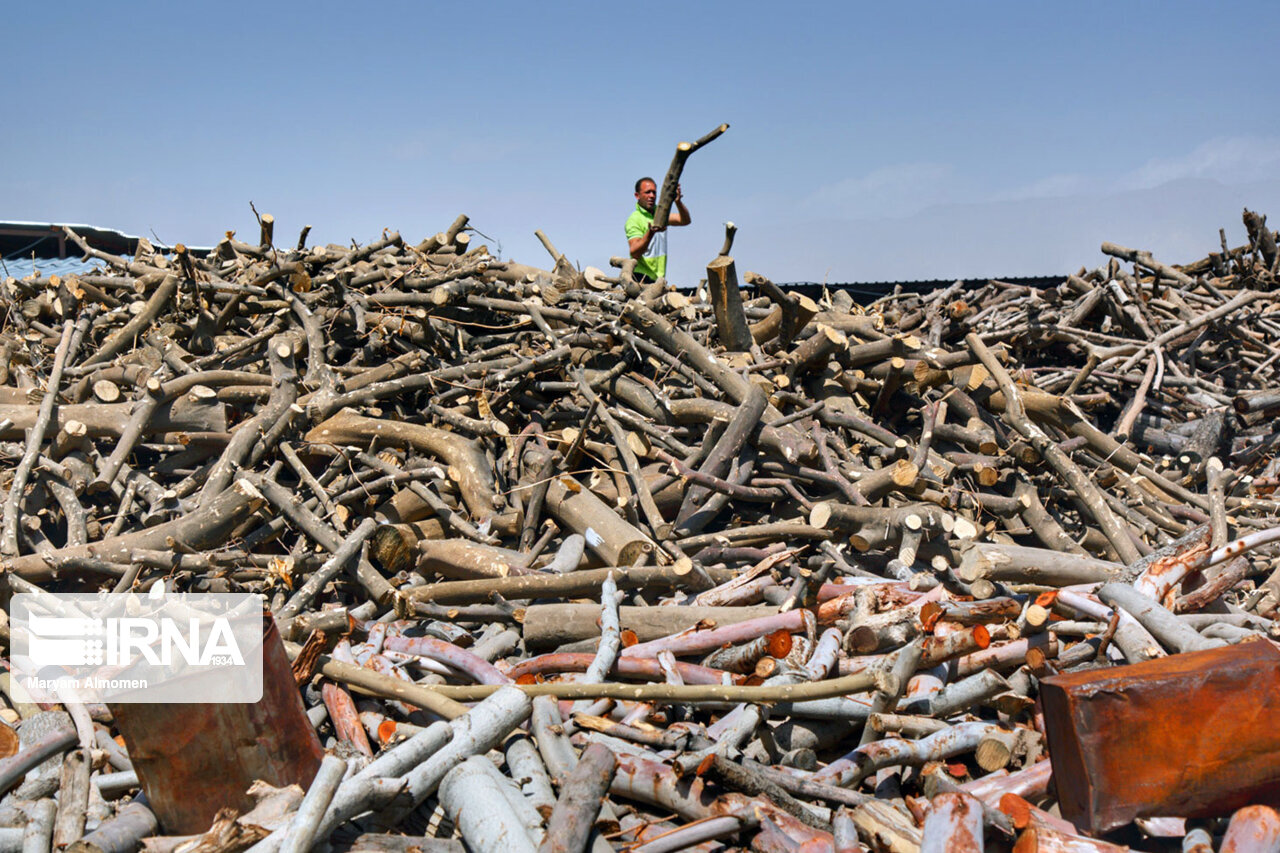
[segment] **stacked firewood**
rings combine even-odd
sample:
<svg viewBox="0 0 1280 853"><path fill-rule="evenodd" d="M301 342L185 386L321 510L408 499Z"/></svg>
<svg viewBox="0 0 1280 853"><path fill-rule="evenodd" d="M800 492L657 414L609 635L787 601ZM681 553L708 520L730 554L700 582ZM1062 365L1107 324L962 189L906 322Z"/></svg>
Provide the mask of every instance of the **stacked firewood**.
<svg viewBox="0 0 1280 853"><path fill-rule="evenodd" d="M165 590L262 593L293 665L267 675L295 682L306 724L239 733L268 752L314 751L304 777L244 791L254 772L222 803L155 766L156 740L182 738L183 762L232 753L226 729L203 731L175 705L154 709L144 726L115 706L31 704L6 680L12 743L1 763L0 847L77 844L87 850L184 849L304 850L325 840L357 849L662 850L741 845L763 850L1020 848L1211 847L1215 834L1276 833L1280 818L1263 805L1280 785L1275 733L1239 731L1195 773L1203 740L1149 756L1147 772L1173 791L1101 772L1110 746L1065 722L1049 692L1115 671L1110 691L1184 690L1187 733L1201 727L1196 672L1247 669L1273 652L1280 587L1270 543L1280 538L1275 416L1280 407L1276 241L1262 218L1246 213L1251 243L1180 267L1107 243L1105 263L1043 290L992 281L856 304L840 290L809 299L735 266L731 232L697 292L633 281L633 260L579 272L547 239L549 269L501 261L472 242L465 217L418 244L392 233L366 246L278 247L269 215L252 244L229 234L207 255L142 245L131 259L105 255L66 233L102 265L92 274L4 281L0 368L0 451L6 459L0 549L9 593ZM1264 729L1270 708L1234 714L1235 724ZM1257 686L1239 688L1240 708L1259 700Z"/></svg>

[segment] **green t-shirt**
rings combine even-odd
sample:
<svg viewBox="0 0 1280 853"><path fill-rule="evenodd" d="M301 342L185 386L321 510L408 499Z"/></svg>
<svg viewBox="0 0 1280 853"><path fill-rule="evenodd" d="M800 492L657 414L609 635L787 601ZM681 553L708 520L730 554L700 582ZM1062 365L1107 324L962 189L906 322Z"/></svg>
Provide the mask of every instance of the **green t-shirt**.
<svg viewBox="0 0 1280 853"><path fill-rule="evenodd" d="M664 231L654 234L644 255L638 259L635 269L637 273L655 280L664 277L667 261L667 233ZM628 240L644 235L653 221L653 213L642 208L637 202L636 208L627 219L625 229Z"/></svg>

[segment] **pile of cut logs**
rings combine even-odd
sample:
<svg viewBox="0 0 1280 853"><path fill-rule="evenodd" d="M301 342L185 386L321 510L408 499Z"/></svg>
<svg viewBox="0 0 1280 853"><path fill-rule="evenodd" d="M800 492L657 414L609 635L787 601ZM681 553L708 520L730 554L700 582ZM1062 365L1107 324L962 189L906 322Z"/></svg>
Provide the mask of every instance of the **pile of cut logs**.
<svg viewBox="0 0 1280 853"><path fill-rule="evenodd" d="M745 847L761 850L1121 850L1280 850L1280 729L1276 699L1280 453L1279 255L1264 218L1245 212L1250 243L1177 268L1139 251L1104 243L1106 263L1042 290L989 280L855 305L843 291L809 299L734 266L732 227L697 292L633 281L633 260L580 272L539 233L552 259L547 269L500 261L472 241L465 217L416 245L393 232L366 246L278 247L269 215L252 244L229 234L208 255L141 244L133 258L106 255L66 232L100 267L92 274L4 281L0 352L1 556L7 595L97 591L260 592L268 605L265 697L256 707L35 702L5 673L0 850L268 850L664 850Z"/></svg>

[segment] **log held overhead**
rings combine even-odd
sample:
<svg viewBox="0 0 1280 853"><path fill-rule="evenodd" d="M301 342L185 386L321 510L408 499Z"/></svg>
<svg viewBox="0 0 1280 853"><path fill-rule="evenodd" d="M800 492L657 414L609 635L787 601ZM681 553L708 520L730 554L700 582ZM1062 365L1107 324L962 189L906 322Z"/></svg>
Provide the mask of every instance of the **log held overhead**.
<svg viewBox="0 0 1280 853"><path fill-rule="evenodd" d="M727 130L729 126L726 122L692 143L686 142L679 143L671 164L665 177L655 207L653 224L655 228L667 227L671 205L674 204L676 192L685 163L694 152L717 138Z"/></svg>

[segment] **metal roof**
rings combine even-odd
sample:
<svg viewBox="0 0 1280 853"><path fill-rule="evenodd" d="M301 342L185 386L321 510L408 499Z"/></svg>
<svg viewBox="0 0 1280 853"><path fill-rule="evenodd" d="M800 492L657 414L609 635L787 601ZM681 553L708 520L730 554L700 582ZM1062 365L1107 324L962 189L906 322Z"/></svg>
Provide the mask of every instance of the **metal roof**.
<svg viewBox="0 0 1280 853"><path fill-rule="evenodd" d="M75 274L84 274L104 266L101 262L92 259L86 260L79 257L57 258L33 258L29 255L24 257L7 258L0 261L0 278L10 276L21 279L36 274L45 277L53 275L64 277Z"/></svg>
<svg viewBox="0 0 1280 853"><path fill-rule="evenodd" d="M957 279L939 279L934 280L851 282L831 282L823 283L803 281L797 282L778 282L778 286L812 297L821 295L824 288L831 291L845 291L856 297L880 298L897 290L904 293L923 294L946 288L956 283ZM1066 274L1053 276L966 277L959 280L970 284L997 281L1016 285L1041 289L1057 286L1066 279Z"/></svg>
<svg viewBox="0 0 1280 853"><path fill-rule="evenodd" d="M63 231L64 224L16 221L0 223L0 258L7 260L11 258L57 258L78 257L80 252L73 242L66 237ZM82 224L66 224L94 248L113 254L133 254L140 238L111 229Z"/></svg>
<svg viewBox="0 0 1280 853"><path fill-rule="evenodd" d="M91 225L12 221L0 223L0 275L21 278L38 271L42 275L65 275L85 272L100 266L101 262L83 258L77 245L65 235L64 227L68 227L93 248L112 255L130 256L135 255L140 238L115 230ZM195 256L207 253L209 249L197 247L188 247ZM167 253L170 247L152 242L153 248Z"/></svg>

